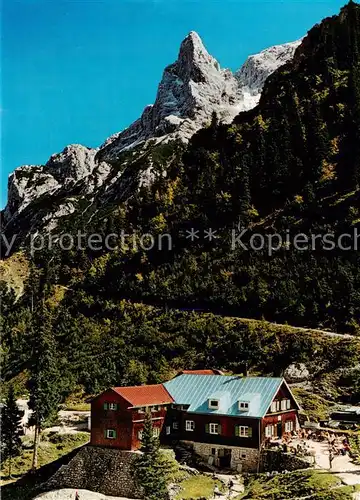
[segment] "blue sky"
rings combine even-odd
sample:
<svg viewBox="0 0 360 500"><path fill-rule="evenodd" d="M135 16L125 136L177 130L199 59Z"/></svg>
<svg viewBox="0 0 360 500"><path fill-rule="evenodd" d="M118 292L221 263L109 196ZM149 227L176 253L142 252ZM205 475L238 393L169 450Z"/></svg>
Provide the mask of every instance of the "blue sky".
<svg viewBox="0 0 360 500"><path fill-rule="evenodd" d="M50 155L63 149L67 144L76 143L96 147L114 132L120 131L140 115L144 106L153 102L164 67L176 59L180 43L190 30L195 30L199 33L210 53L219 60L222 66L237 69L250 53L255 53L271 45L297 39L324 17L337 13L346 0L313 1L294 1L192 0L2 0L2 82L2 131L1 206L6 203L7 177L20 164L44 164Z"/></svg>

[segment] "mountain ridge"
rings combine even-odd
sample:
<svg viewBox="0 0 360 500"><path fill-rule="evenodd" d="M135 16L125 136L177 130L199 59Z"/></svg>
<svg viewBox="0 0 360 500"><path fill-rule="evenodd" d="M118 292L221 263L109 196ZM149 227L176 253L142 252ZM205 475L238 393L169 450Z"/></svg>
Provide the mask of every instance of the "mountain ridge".
<svg viewBox="0 0 360 500"><path fill-rule="evenodd" d="M210 123L212 114L216 112L221 122L230 123L239 112L251 109L258 103L264 83L269 75L292 58L301 41L272 47L249 57L242 67L234 74L229 69L221 69L217 60L208 53L199 35L191 31L181 44L177 60L165 68L154 105L146 106L141 117L124 130L111 136L97 148L90 148L77 144L67 145L61 153L53 154L45 165L26 165L19 167L9 176L8 191L8 202L2 213L2 226L7 233L23 232L22 240L32 231L51 231L56 227L59 220L76 212L79 199L85 197L93 201L99 190L113 189L114 184L120 183L123 190L127 180L134 186L151 182L154 176L150 168L145 170L141 180L131 178L131 173L127 170L128 178L121 180L121 174L114 172L114 164L118 166L120 157L127 153L131 156L123 164L142 152L148 145L149 141L154 144L172 141L187 142L196 131ZM35 208L43 199L51 208L39 211Z"/></svg>

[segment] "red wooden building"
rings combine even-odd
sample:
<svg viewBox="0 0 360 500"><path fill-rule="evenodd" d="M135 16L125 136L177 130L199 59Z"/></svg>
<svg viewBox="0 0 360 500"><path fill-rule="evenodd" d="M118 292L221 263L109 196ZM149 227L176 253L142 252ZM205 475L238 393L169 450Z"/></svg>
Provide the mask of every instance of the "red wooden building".
<svg viewBox="0 0 360 500"><path fill-rule="evenodd" d="M167 407L174 401L164 386L160 385L153 385L133 387L117 387L109 389L98 396L92 401L91 408L91 445L117 448L125 450L135 450L139 448L141 444L141 436L145 413L147 410L151 411L152 421L155 434L160 434L166 414Z"/></svg>
<svg viewBox="0 0 360 500"><path fill-rule="evenodd" d="M93 400L91 411L91 444L97 446L106 446L129 450L140 449L145 410L151 410L154 431L164 442L171 443L185 442L191 445L196 453L212 464L239 470L256 470L260 451L267 439L274 439L294 430L298 427L298 414L299 406L283 378L243 377L193 373L180 375L164 384L148 386L113 388L106 391Z"/></svg>

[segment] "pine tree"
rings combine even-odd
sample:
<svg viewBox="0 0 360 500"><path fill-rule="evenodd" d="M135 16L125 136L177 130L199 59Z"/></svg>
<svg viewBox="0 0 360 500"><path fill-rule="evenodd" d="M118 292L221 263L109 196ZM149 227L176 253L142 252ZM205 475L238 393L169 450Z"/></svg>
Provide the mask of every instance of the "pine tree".
<svg viewBox="0 0 360 500"><path fill-rule="evenodd" d="M33 410L32 418L31 419L35 427L34 448L32 470L36 470L38 458L38 451L42 429L45 423L55 417L60 399L60 376L58 368L58 361L56 353L56 345L52 330L52 326L51 317L45 306L41 306L41 312L37 312L38 323L37 328L33 328L33 350L32 359L34 363L31 369L31 374L28 384L30 395L29 408Z"/></svg>
<svg viewBox="0 0 360 500"><path fill-rule="evenodd" d="M159 439L155 437L151 419L151 413L148 411L145 415L142 439L142 448L141 446L142 455L137 458L134 464L134 473L139 486L143 489L146 500L164 500L168 499L167 482L167 475L169 468L159 452Z"/></svg>
<svg viewBox="0 0 360 500"><path fill-rule="evenodd" d="M14 457L20 455L22 447L21 434L21 422L22 416L17 405L13 386L10 387L6 400L4 409L2 415L2 460L8 460L8 469L9 479L11 476L12 462Z"/></svg>

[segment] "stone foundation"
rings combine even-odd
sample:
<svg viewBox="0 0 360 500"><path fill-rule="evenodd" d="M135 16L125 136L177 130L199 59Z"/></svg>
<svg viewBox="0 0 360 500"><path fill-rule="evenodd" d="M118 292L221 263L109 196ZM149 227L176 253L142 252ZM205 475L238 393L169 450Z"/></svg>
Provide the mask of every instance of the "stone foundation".
<svg viewBox="0 0 360 500"><path fill-rule="evenodd" d="M88 490L100 493L109 496L126 497L134 499L138 499L143 498L142 493L136 485L134 481L132 469L132 464L137 455L136 452L125 451L113 449L89 446L85 446L78 452L68 465L61 467L44 486L44 490L49 490L65 488L75 488Z"/></svg>
<svg viewBox="0 0 360 500"><path fill-rule="evenodd" d="M183 442L192 447L193 451L211 465L221 467L219 458L221 453L219 450L227 450L231 451L230 468L239 472L257 472L259 464L259 452L257 449L236 447L203 443L189 442ZM215 454L212 452L215 451Z"/></svg>

